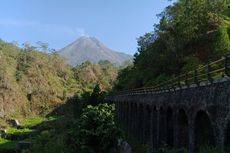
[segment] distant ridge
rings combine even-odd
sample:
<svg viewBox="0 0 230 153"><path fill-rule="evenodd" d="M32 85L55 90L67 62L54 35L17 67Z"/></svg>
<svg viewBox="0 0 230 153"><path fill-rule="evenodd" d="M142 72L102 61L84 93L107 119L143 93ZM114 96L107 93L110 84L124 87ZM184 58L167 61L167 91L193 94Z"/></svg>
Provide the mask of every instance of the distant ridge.
<svg viewBox="0 0 230 153"><path fill-rule="evenodd" d="M89 61L93 63L97 63L102 60L107 60L114 64L118 65L122 65L124 62L133 60L132 59L132 56L130 55L119 52L114 51L111 49L110 49L107 47L97 39L94 37L89 37L83 36L78 39L70 44L59 51L59 54L65 58L70 65L75 66L80 64L86 61Z"/></svg>

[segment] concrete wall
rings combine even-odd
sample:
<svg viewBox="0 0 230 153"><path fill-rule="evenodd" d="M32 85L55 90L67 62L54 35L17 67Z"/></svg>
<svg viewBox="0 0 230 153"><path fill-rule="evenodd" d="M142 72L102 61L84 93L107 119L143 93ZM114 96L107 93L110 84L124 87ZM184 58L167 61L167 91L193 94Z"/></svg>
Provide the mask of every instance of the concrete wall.
<svg viewBox="0 0 230 153"><path fill-rule="evenodd" d="M224 150L224 146L230 145L230 134L230 130L227 129L230 118L230 81L226 82L218 83L205 86L191 88L179 90L174 92L170 92L154 94L128 95L110 97L109 100L115 102L118 114L119 120L126 128L128 134L136 138L140 143L149 144L152 148L156 148L163 144L167 144L170 146L180 148L188 148L192 152L201 145L212 145Z"/></svg>

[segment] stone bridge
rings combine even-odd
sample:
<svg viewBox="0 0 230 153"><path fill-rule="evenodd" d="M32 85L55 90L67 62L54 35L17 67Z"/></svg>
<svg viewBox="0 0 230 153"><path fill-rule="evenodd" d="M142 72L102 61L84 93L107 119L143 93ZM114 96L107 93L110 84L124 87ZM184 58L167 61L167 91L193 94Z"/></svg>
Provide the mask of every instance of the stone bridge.
<svg viewBox="0 0 230 153"><path fill-rule="evenodd" d="M153 149L165 144L172 147L179 148L187 148L191 152L196 152L197 148L204 145L215 146L222 150L227 146L230 146L230 81L223 81L225 82L214 83L203 86L199 86L173 91L158 93L150 93L132 94L134 95L127 94L108 97L110 101L115 102L119 120L125 128L129 136L133 137L140 143L147 144Z"/></svg>

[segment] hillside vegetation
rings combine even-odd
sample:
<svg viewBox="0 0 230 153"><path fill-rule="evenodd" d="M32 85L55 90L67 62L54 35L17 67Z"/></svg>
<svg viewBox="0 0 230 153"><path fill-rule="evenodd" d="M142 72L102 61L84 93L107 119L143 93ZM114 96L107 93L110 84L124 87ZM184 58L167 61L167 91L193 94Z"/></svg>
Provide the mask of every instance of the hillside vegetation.
<svg viewBox="0 0 230 153"><path fill-rule="evenodd" d="M49 55L36 51L29 47L22 49L17 48L11 44L1 41L0 45L1 61L1 86L0 91L3 96L1 100L2 110L3 115L26 115L32 112L37 113L42 113L48 109L57 105L61 103L62 101L64 91L71 92L71 83L76 82L71 75L71 69L57 56L55 54Z"/></svg>
<svg viewBox="0 0 230 153"><path fill-rule="evenodd" d="M230 15L229 0L215 0L211 1L207 0L178 0L173 5L166 7L164 11L158 15L160 19L160 23L155 25L153 31L145 34L138 39L138 51L135 55L134 60L134 66L128 67L119 73L118 82L115 89L120 90L148 86L152 86L165 80L167 80L172 77L194 69L211 61L219 58L222 56L230 53Z"/></svg>
<svg viewBox="0 0 230 153"><path fill-rule="evenodd" d="M0 42L0 113L1 117L10 117L25 116L33 114L46 114L58 106L64 103L67 98L73 96L81 96L86 91L91 92L98 83L104 91L110 89L117 75L117 68L107 61L101 61L100 64L91 64L89 61L79 66L74 68L66 64L64 60L59 55L55 53L50 54L37 51L35 47L30 46L26 46L23 48L19 48L12 44L1 41Z"/></svg>
<svg viewBox="0 0 230 153"><path fill-rule="evenodd" d="M108 61L101 61L97 64L94 64L88 61L85 62L80 65L73 68L73 70L75 79L78 80L81 86L82 88L83 86L84 91L90 91L95 88L95 84L99 84L101 88L105 91L107 91L111 89L116 79L118 73L118 69L114 67L115 66Z"/></svg>

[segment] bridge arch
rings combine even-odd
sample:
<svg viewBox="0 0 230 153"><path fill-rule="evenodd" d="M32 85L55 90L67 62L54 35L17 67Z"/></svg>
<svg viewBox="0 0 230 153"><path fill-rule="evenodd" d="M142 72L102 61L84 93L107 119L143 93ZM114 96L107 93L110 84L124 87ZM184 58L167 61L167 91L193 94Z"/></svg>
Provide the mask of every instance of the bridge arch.
<svg viewBox="0 0 230 153"><path fill-rule="evenodd" d="M139 111L137 111L138 117L138 121L137 125L138 127L138 131L136 131L140 134L138 134L138 138L140 141L140 143L143 143L144 137L144 131L143 133L144 127L144 106L141 102L141 104L139 104Z"/></svg>
<svg viewBox="0 0 230 153"><path fill-rule="evenodd" d="M158 126L159 128L158 115L158 111L156 106L152 106L152 124L151 122L152 126L152 137L151 135L153 149L158 146L158 128L159 130Z"/></svg>
<svg viewBox="0 0 230 153"><path fill-rule="evenodd" d="M168 144L171 148L172 147L174 143L174 124L173 111L172 107L168 107L167 112L167 132L166 130L167 134L167 140L166 138L167 146Z"/></svg>
<svg viewBox="0 0 230 153"><path fill-rule="evenodd" d="M137 102L134 102L133 115L134 120L133 121L133 136L136 138L138 138L138 131L139 133L138 124L138 116L139 114L138 113L139 109L138 111L138 106Z"/></svg>
<svg viewBox="0 0 230 153"><path fill-rule="evenodd" d="M130 131L128 132L130 132L130 136L134 134L134 127L135 117L133 116L134 112L134 107L135 103L133 102L132 101L130 105L129 118L129 127Z"/></svg>
<svg viewBox="0 0 230 153"><path fill-rule="evenodd" d="M209 114L205 111L204 110L198 110L195 116L194 125L195 130L194 128L195 145L195 149L199 149L197 148L208 145L209 146L215 146L214 129L212 122L211 122Z"/></svg>
<svg viewBox="0 0 230 153"><path fill-rule="evenodd" d="M225 129L224 136L225 134L224 138L225 136L224 141L224 145L226 152L229 151L230 151L230 121L228 121L226 126Z"/></svg>
<svg viewBox="0 0 230 153"><path fill-rule="evenodd" d="M131 106L132 102L128 102L127 105L126 114L127 112L127 126L129 129L130 125L131 120L130 120Z"/></svg>
<svg viewBox="0 0 230 153"><path fill-rule="evenodd" d="M186 109L179 109L177 115L177 146L180 148L188 148L189 144L189 131L188 116L185 110Z"/></svg>
<svg viewBox="0 0 230 153"><path fill-rule="evenodd" d="M124 108L123 112L124 116L124 122L125 128L128 128L128 124L129 116L128 117L129 113L128 115L129 106L129 102L124 102Z"/></svg>
<svg viewBox="0 0 230 153"><path fill-rule="evenodd" d="M224 148L226 152L229 152L230 150L230 113L228 113L228 114L224 121L225 121L225 124L223 129L224 133Z"/></svg>
<svg viewBox="0 0 230 153"><path fill-rule="evenodd" d="M159 112L159 145L164 145L166 142L166 119L167 115L166 117L166 112L164 108L162 107L160 107Z"/></svg>
<svg viewBox="0 0 230 153"><path fill-rule="evenodd" d="M151 112L152 114L151 109L151 107L148 103L145 107L144 114L144 126L143 131L144 129L144 141L146 144L150 144L151 140L150 142L151 134Z"/></svg>
<svg viewBox="0 0 230 153"><path fill-rule="evenodd" d="M120 120L122 124L124 124L125 116L125 112L124 114L125 110L125 106L123 102L121 101L120 100L119 105L120 109L119 107L120 113Z"/></svg>

